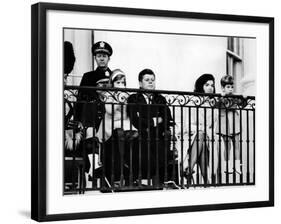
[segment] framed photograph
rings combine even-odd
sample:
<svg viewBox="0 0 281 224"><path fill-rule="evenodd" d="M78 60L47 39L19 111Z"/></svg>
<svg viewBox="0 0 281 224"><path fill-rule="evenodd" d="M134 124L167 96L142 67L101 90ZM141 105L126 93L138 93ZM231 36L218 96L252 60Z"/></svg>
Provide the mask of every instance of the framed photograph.
<svg viewBox="0 0 281 224"><path fill-rule="evenodd" d="M44 3L32 4L32 210L32 220L43 221L153 214L274 206L274 18L158 10Z"/></svg>

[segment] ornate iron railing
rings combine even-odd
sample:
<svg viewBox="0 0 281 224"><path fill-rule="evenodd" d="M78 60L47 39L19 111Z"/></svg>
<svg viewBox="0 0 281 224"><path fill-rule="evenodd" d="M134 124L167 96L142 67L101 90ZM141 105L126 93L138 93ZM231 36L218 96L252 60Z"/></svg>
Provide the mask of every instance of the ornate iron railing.
<svg viewBox="0 0 281 224"><path fill-rule="evenodd" d="M64 92L65 112L65 141L71 136L65 151L64 171L65 175L65 193L83 192L89 190L107 192L131 190L178 189L193 187L203 187L241 185L255 185L255 97L250 96L244 97L240 95L223 96L219 94L204 94L189 92L150 90L66 86ZM155 98L142 97L147 94Z"/></svg>

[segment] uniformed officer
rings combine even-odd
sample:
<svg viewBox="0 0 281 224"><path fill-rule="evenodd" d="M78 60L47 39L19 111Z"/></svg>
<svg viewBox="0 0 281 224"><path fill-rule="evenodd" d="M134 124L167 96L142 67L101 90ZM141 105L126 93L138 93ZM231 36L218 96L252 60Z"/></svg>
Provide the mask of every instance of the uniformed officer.
<svg viewBox="0 0 281 224"><path fill-rule="evenodd" d="M108 66L110 59L111 54L112 55L113 51L110 45L103 41L99 41L92 46L92 53L97 64L97 68L93 71L88 72L84 73L81 81L80 86L87 86L92 87L103 86L107 84L110 76L112 72L111 71ZM81 121L84 125L93 127L98 128L104 111L104 107L99 103L99 98L97 92L90 89L86 90L81 89L78 93L78 101L76 113L77 117L77 120ZM84 101L84 103L79 103L79 101Z"/></svg>

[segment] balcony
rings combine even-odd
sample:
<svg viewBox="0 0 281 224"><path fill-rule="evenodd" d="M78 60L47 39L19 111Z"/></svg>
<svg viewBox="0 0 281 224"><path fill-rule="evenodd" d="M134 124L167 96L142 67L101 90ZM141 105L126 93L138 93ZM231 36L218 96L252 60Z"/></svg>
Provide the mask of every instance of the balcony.
<svg viewBox="0 0 281 224"><path fill-rule="evenodd" d="M92 191L105 193L127 191L179 189L218 187L220 186L255 185L255 97L250 96L244 97L239 95L225 96L218 94L200 94L189 92L130 89L120 89L89 87L65 86L64 96L65 106L65 112L72 112L65 116L65 140L71 136L68 142L70 150L64 148L64 189L65 194L83 193ZM161 96L165 101L154 101L148 97L146 101L130 101L134 97L146 95ZM82 97L77 93L86 92L88 97Z"/></svg>

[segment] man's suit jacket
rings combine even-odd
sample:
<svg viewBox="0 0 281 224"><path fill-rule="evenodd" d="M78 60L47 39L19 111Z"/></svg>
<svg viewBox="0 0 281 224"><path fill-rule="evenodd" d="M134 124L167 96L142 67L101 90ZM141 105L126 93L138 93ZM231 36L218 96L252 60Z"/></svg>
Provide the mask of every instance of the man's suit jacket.
<svg viewBox="0 0 281 224"><path fill-rule="evenodd" d="M165 165L165 160L169 161L171 157L170 154L170 134L169 129L173 122L172 116L166 100L162 95L158 94L153 94L149 104L142 93L138 93L130 96L127 101L127 113L133 125L137 128L142 139L142 151L141 155L142 167L142 174L145 175L148 171L148 164L150 164L150 172L152 176L156 175L157 165L158 164L160 179L162 182L164 179L164 168L167 167L167 162ZM137 153L135 153L134 157L134 164L138 164L139 158ZM153 120L153 118L157 118L161 117L163 121L157 124ZM150 158L150 163L148 163L148 158ZM138 152L137 150L134 152Z"/></svg>
<svg viewBox="0 0 281 224"><path fill-rule="evenodd" d="M161 138L165 131L169 130L169 127L172 125L173 121L169 107L167 105L167 101L162 95L158 94L152 94L149 104L142 93L138 93L130 96L127 101L128 104L127 109L127 113L132 123L139 131L143 133L151 130L151 134L156 133L156 129L158 129L158 137ZM152 118L158 118L161 117L163 121L160 123L155 122Z"/></svg>

